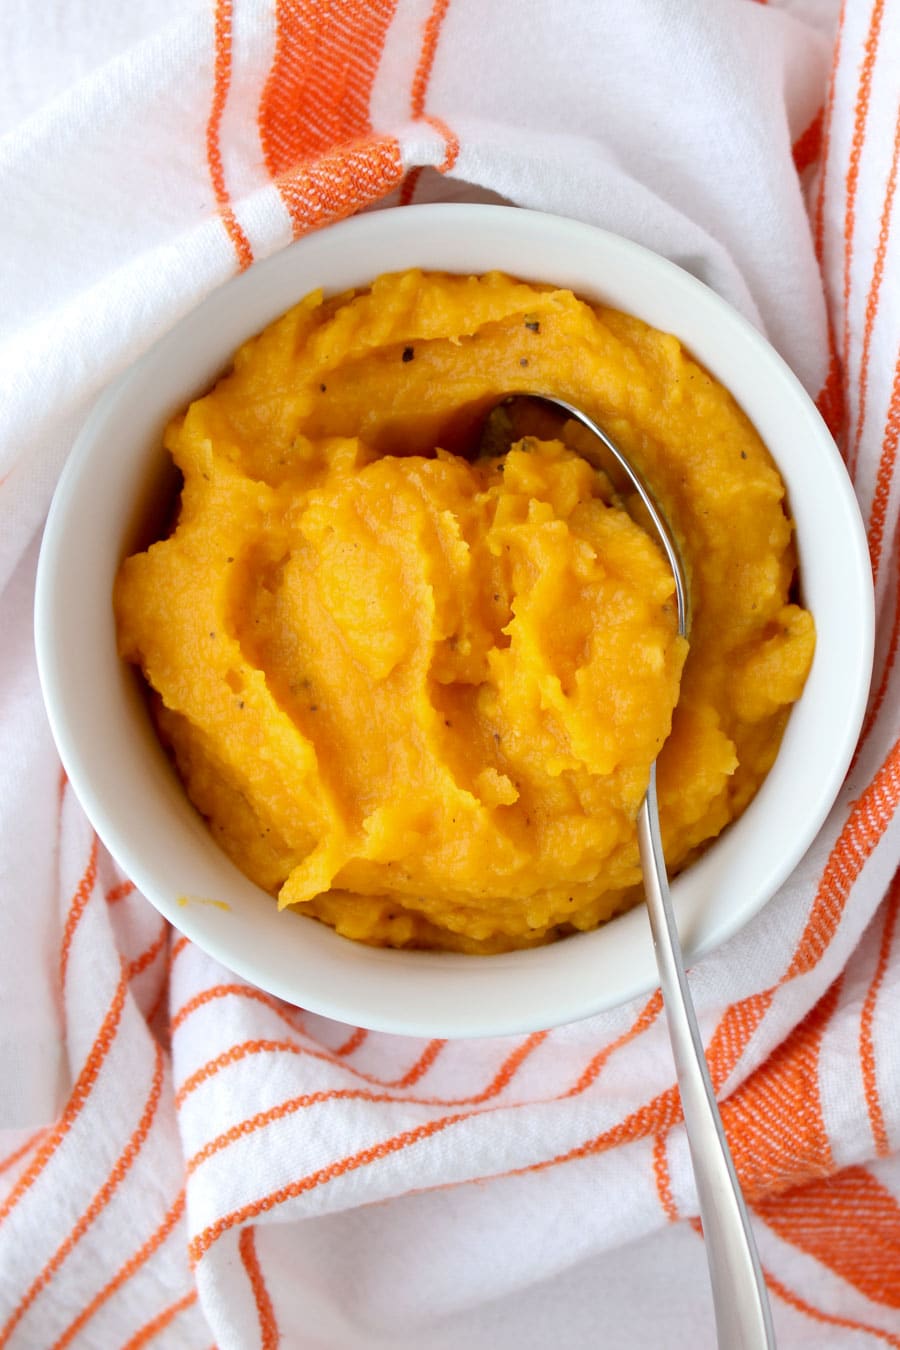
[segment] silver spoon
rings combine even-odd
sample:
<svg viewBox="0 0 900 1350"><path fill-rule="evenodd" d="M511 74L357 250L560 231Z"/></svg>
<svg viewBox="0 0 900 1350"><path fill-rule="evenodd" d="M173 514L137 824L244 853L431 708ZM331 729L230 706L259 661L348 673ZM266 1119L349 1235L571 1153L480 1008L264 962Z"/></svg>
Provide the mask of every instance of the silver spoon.
<svg viewBox="0 0 900 1350"><path fill-rule="evenodd" d="M773 1350L775 1343L767 1292L746 1208L716 1102L687 980L671 899L661 840L654 763L636 824L647 907L697 1190L706 1248L720 1350ZM537 402L579 422L597 439L622 470L641 499L668 560L675 582L679 635L687 636L690 629L690 599L683 564L670 527L645 481L610 437L583 411L559 398L516 392L499 401L484 420L479 455L494 454L491 443L504 435L508 448L511 413L519 401ZM601 452L579 448L579 453L596 468L606 468ZM505 428L491 424L500 412L505 417Z"/></svg>

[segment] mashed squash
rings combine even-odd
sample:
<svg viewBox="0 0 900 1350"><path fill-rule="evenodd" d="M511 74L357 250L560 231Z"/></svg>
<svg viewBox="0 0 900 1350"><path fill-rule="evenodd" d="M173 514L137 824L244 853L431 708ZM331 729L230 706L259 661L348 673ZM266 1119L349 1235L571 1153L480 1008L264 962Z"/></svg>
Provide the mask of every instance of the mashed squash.
<svg viewBox="0 0 900 1350"><path fill-rule="evenodd" d="M601 922L640 897L634 821L657 753L662 830L669 868L676 871L746 807L775 758L790 705L802 691L815 643L811 617L789 599L796 564L781 480L764 446L733 400L669 337L630 317L497 274L469 278L411 272L379 279L366 291L329 300L313 294L237 352L233 370L169 426L165 442L184 478L177 520L170 536L124 562L114 593L121 654L140 666L153 692L156 722L192 800L225 850L248 876L288 904L363 942L494 952L539 943ZM548 392L580 406L606 428L651 483L678 536L688 568L693 614L689 646L677 636L672 577L624 484L595 471L578 455L579 429L515 436L501 454L469 459L485 411L510 390Z"/></svg>

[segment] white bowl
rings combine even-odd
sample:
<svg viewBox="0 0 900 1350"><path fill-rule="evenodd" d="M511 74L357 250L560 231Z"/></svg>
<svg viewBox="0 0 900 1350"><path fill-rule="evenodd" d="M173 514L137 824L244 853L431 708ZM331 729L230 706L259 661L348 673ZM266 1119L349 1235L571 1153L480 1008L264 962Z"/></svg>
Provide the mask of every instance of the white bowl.
<svg viewBox="0 0 900 1350"><path fill-rule="evenodd" d="M818 648L804 694L792 713L777 761L750 808L672 887L680 931L689 959L719 945L757 913L794 868L822 824L846 773L863 715L872 663L873 607L867 548L855 497L830 435L800 383L759 333L699 281L666 260L624 239L571 220L502 206L438 205L361 215L308 237L227 284L182 321L103 396L83 429L57 489L45 532L37 582L36 639L41 683L55 740L72 785L99 835L132 880L168 920L226 966L283 999L350 1024L418 1036L471 1036L522 1032L582 1018L650 991L658 982L646 916L642 906L595 931L542 948L489 957L374 949L342 939L325 926L277 908L273 899L250 883L219 850L185 795L153 731L133 671L117 658L111 592L119 560L141 543L167 477L167 457L160 444L165 421L213 382L240 343L317 286L333 293L412 266L467 274L499 269L610 304L674 334L735 395L773 454L786 483L796 524L804 602L815 616ZM178 901L184 895L224 901L228 908Z"/></svg>

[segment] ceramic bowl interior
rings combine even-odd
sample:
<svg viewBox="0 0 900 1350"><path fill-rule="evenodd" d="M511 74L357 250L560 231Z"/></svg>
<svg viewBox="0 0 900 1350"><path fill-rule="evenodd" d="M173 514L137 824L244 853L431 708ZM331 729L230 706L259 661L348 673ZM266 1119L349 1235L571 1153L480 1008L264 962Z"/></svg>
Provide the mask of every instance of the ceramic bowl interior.
<svg viewBox="0 0 900 1350"><path fill-rule="evenodd" d="M868 556L856 502L834 443L799 382L758 332L694 277L631 242L571 220L499 206L443 205L369 213L312 235L222 287L182 321L103 396L83 429L60 481L46 529L37 579L36 640L41 680L52 729L72 785L102 839L130 877L167 919L229 968L283 999L345 1022L404 1034L462 1036L513 1033L576 1020L651 990L658 983L646 916L641 906L597 931L537 949L489 957L374 949L341 939L326 927L287 911L247 880L219 850L189 803L154 733L134 673L117 658L110 594L120 559L153 536L173 482L160 437L167 419L213 382L240 343L317 286L330 294L412 266L469 274L499 268L520 277L571 288L585 298L605 302L675 334L742 405L780 466L796 523L803 599L816 618L817 650L805 691L791 716L777 761L747 812L672 887L681 936L690 959L708 951L747 924L785 880L815 836L839 789L858 734L871 672L873 621Z"/></svg>

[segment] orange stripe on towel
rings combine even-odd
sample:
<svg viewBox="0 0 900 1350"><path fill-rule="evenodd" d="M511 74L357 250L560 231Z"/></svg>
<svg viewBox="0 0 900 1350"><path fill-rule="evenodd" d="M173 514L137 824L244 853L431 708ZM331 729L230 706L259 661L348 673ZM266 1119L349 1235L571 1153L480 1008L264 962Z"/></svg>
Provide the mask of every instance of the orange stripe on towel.
<svg viewBox="0 0 900 1350"><path fill-rule="evenodd" d="M430 1068L446 1044L446 1040L440 1039L433 1039L426 1046L424 1050L410 1069L401 1079L390 1085L400 1088L405 1088L413 1085L419 1081Z"/></svg>
<svg viewBox="0 0 900 1350"><path fill-rule="evenodd" d="M755 1203L754 1210L782 1239L815 1259L873 1302L889 1308L900 1309L900 1206L894 1196L862 1166L853 1166L831 1176Z"/></svg>
<svg viewBox="0 0 900 1350"><path fill-rule="evenodd" d="M866 1102L871 1130L877 1155L883 1157L889 1155L890 1149L878 1089L872 1026L879 992L887 970L897 922L898 908L900 904L900 870L895 876L886 901L885 919L876 969L862 1009L860 1021L860 1057Z"/></svg>
<svg viewBox="0 0 900 1350"><path fill-rule="evenodd" d="M30 1136L26 1141L0 1162L0 1174L12 1167L37 1145L47 1132L47 1127L42 1127Z"/></svg>
<svg viewBox="0 0 900 1350"><path fill-rule="evenodd" d="M874 66L877 54L884 8L884 0L874 0L861 69L854 115L854 124L849 165L846 178L846 203L844 229L844 254L843 291L844 313L842 353L845 365L849 362L849 303L851 288L851 274L856 216L856 199L861 158L865 139Z"/></svg>
<svg viewBox="0 0 900 1350"><path fill-rule="evenodd" d="M98 840L96 833L93 833L89 858L70 905L61 941L59 977L61 986L65 987L66 976L70 950L74 934L93 891L97 876Z"/></svg>
<svg viewBox="0 0 900 1350"><path fill-rule="evenodd" d="M821 1110L818 1075L821 1043L839 999L840 983L836 981L807 1016L731 1097L721 1104L721 1114L742 1186L749 1198L783 1188L797 1180L821 1176L833 1167L830 1145Z"/></svg>
<svg viewBox="0 0 900 1350"><path fill-rule="evenodd" d="M421 165L410 171L405 178L400 192L399 205L406 206L412 204L423 170Z"/></svg>
<svg viewBox="0 0 900 1350"><path fill-rule="evenodd" d="M884 702L896 659L900 637L900 531L898 529L895 542L895 609L893 623L887 651L878 685L869 707L854 757L854 763L867 739L872 727L877 719Z"/></svg>
<svg viewBox="0 0 900 1350"><path fill-rule="evenodd" d="M248 1226L241 1231L239 1242L239 1254L249 1280L256 1305L260 1330L261 1350L276 1350L280 1340L278 1327L271 1299L266 1286L256 1250L254 1226Z"/></svg>
<svg viewBox="0 0 900 1350"><path fill-rule="evenodd" d="M432 72L442 25L449 7L449 0L435 0L432 9L424 25L422 46L419 60L411 88L411 112L415 119L423 116L428 88Z"/></svg>
<svg viewBox="0 0 900 1350"><path fill-rule="evenodd" d="M396 0L345 0L340 4L309 0L277 0L275 56L260 104L258 122L265 163L292 218L295 235L320 224L341 218L389 191L400 178L399 148L393 138L373 138L369 112L371 92L388 28L396 9Z"/></svg>
<svg viewBox="0 0 900 1350"><path fill-rule="evenodd" d="M372 132L369 113L370 96L388 28L396 10L396 0L325 0L276 0L276 50L259 109L259 128L266 164L273 180L296 168L301 161Z"/></svg>
<svg viewBox="0 0 900 1350"><path fill-rule="evenodd" d="M190 942L189 938L185 936L180 936L173 944L169 954L169 967L170 973L176 959L188 946Z"/></svg>
<svg viewBox="0 0 900 1350"><path fill-rule="evenodd" d="M221 984L209 987L191 998L171 1019L170 1028L173 1034L190 1015L200 1008L218 999L230 996L239 997L258 1002L269 1008L294 1031L299 1032L300 1029L292 1017L277 999L253 987L235 984Z"/></svg>
<svg viewBox="0 0 900 1350"><path fill-rule="evenodd" d="M19 1178L0 1208L0 1225L4 1222L17 1204L34 1183L52 1157L86 1104L116 1036L128 987L126 974L123 968L113 997L95 1040L75 1083L60 1120L50 1131L29 1165Z"/></svg>
<svg viewBox="0 0 900 1350"><path fill-rule="evenodd" d="M364 1042L368 1036L368 1031L363 1028L357 1028L346 1041L333 1051L337 1056L342 1057L353 1054Z"/></svg>
<svg viewBox="0 0 900 1350"><path fill-rule="evenodd" d="M871 281L867 297L859 376L859 393L856 426L853 446L848 458L848 470L853 476L858 456L860 443L865 424L868 398L868 378L873 330L878 311L885 264L885 260L890 234L893 206L897 183L898 161L900 154L900 115L898 115L895 131L892 158L880 220L879 233Z"/></svg>
<svg viewBox="0 0 900 1350"><path fill-rule="evenodd" d="M653 1169L657 1192L662 1210L669 1222L678 1222L679 1216L672 1193L670 1172L668 1164L667 1147L668 1134L659 1132L654 1139L653 1154Z"/></svg>
<svg viewBox="0 0 900 1350"><path fill-rule="evenodd" d="M114 904L119 902L135 891L134 883L129 880L126 880L111 887L106 894L106 899L109 904Z"/></svg>
<svg viewBox="0 0 900 1350"><path fill-rule="evenodd" d="M794 143L792 147L792 156L797 174L802 175L819 157L822 147L825 109L824 105L819 108L812 121Z"/></svg>
<svg viewBox="0 0 900 1350"><path fill-rule="evenodd" d="M148 1323L122 1347L122 1350L141 1350L174 1320L176 1316L194 1303L198 1297L196 1289L192 1289L170 1305Z"/></svg>
<svg viewBox="0 0 900 1350"><path fill-rule="evenodd" d="M814 243L816 257L821 268L823 262L824 250L824 210L827 182L830 139L835 99L837 76L842 54L842 42L847 0L842 0L835 40L823 126L820 173L814 217Z"/></svg>
<svg viewBox="0 0 900 1350"><path fill-rule="evenodd" d="M441 134L445 142L446 148L444 160L437 168L440 173L446 173L454 166L458 157L460 147L458 138L449 126L441 118L425 113L421 119L426 122Z"/></svg>
<svg viewBox="0 0 900 1350"><path fill-rule="evenodd" d="M854 804L828 859L804 930L787 973L788 979L807 972L815 966L831 941L839 925L847 896L869 857L880 841L900 802L900 739L894 743L878 771Z"/></svg>
<svg viewBox="0 0 900 1350"><path fill-rule="evenodd" d="M596 1053L571 1087L560 1096L567 1098L579 1095L592 1085L611 1056L618 1050L639 1036L658 1018L663 1006L661 993L658 989L650 998L631 1027Z"/></svg>
<svg viewBox="0 0 900 1350"><path fill-rule="evenodd" d="M295 237L344 218L387 195L401 180L403 172L399 143L394 137L368 137L336 149L327 154L297 166L277 179L277 186L291 218Z"/></svg>
<svg viewBox="0 0 900 1350"><path fill-rule="evenodd" d="M900 436L900 351L898 351L879 464L869 519L868 533L870 558L874 581L878 581L886 520Z"/></svg>
<svg viewBox="0 0 900 1350"><path fill-rule="evenodd" d="M426 113L425 108L427 94L442 26L449 6L449 0L434 0L433 7L424 25L422 47L411 87L410 110L413 119L426 121L440 133L444 140L446 149L444 159L438 171L444 173L453 167L459 155L459 141L456 135L442 119ZM422 171L421 167L416 167L406 176L400 196L401 205L408 205L412 202Z"/></svg>
<svg viewBox="0 0 900 1350"><path fill-rule="evenodd" d="M145 971L156 959L161 953L165 947L170 931L168 923L164 920L158 936L150 946L130 963L128 967L128 978L133 979Z"/></svg>
<svg viewBox="0 0 900 1350"><path fill-rule="evenodd" d="M245 270L253 261L252 248L234 213L225 182L220 139L221 122L230 87L232 56L232 0L216 0L214 33L215 53L213 98L207 125L206 137L207 165L220 217L234 248L240 270Z"/></svg>

